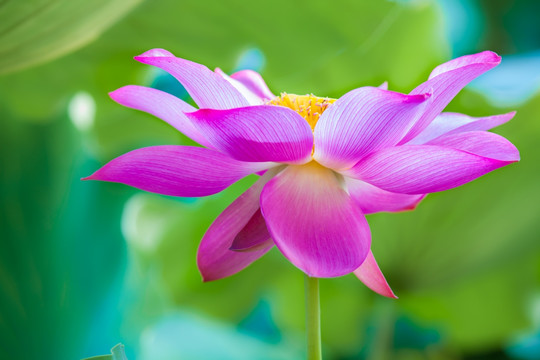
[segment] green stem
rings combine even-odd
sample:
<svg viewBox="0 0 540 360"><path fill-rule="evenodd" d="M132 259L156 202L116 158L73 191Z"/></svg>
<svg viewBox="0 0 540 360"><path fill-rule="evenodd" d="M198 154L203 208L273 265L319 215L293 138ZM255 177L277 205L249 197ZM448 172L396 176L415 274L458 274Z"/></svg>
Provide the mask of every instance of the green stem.
<svg viewBox="0 0 540 360"><path fill-rule="evenodd" d="M322 360L321 341L320 312L319 287L319 282L318 278L312 278L305 274L305 295L306 317L307 347L307 360Z"/></svg>

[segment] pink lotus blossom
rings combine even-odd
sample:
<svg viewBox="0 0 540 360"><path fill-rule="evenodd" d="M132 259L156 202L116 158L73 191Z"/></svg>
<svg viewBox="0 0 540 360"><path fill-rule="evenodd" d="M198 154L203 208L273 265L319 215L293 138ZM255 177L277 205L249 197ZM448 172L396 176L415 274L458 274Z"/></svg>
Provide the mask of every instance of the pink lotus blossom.
<svg viewBox="0 0 540 360"><path fill-rule="evenodd" d="M154 49L134 58L140 62L158 67L172 74L186 89L200 108L195 108L178 98L158 90L140 86L125 86L109 94L117 103L156 115L204 147L170 145L148 147L132 151L113 160L86 179L119 182L147 191L173 196L196 197L216 194L248 174L260 174L258 180L228 207L214 222L203 237L198 254L198 266L205 281L227 277L241 270L266 253L275 245L290 262L311 277L333 277L353 273L371 289L385 296L394 297L370 250L371 234L365 214L383 211L400 211L413 209L427 194L457 187L498 168L519 160L518 150L505 138L486 131L511 119L515 113L476 118L456 113L440 113L454 96L470 81L500 63L500 56L488 51L455 59L435 68L428 79L407 95L375 87L363 87L350 91L338 99L321 98L311 95L273 94L258 73L248 70L240 71L229 76L218 69L214 72L202 65L178 58L163 49Z"/></svg>

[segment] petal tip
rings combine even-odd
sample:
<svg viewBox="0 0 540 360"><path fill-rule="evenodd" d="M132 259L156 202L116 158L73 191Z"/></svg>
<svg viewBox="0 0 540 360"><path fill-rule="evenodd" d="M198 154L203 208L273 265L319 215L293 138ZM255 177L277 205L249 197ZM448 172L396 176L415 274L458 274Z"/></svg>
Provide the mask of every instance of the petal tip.
<svg viewBox="0 0 540 360"><path fill-rule="evenodd" d="M94 172L94 174L84 177L80 178L81 181L95 180L94 176L95 174Z"/></svg>
<svg viewBox="0 0 540 360"><path fill-rule="evenodd" d="M124 92L129 86L129 85L125 86L124 86L109 92L108 94L110 98L116 102L120 99Z"/></svg>
<svg viewBox="0 0 540 360"><path fill-rule="evenodd" d="M418 98L417 102L422 102L428 99L433 95L434 89L432 88L427 92L422 94L416 95Z"/></svg>
<svg viewBox="0 0 540 360"><path fill-rule="evenodd" d="M384 81L381 85L380 85L377 87L383 90L388 90L388 81Z"/></svg>
<svg viewBox="0 0 540 360"><path fill-rule="evenodd" d="M508 156L506 159L501 159L506 163L502 166L511 164L517 162L519 162L521 160L519 151L515 145L511 143L508 144L511 146L511 149L507 152Z"/></svg>
<svg viewBox="0 0 540 360"><path fill-rule="evenodd" d="M371 251L370 251L368 255L360 267L354 271L353 270L354 275L370 289L376 293L383 296L396 299L398 298L393 291L382 273Z"/></svg>
<svg viewBox="0 0 540 360"><path fill-rule="evenodd" d="M393 291L387 283L386 286L382 287L377 287L367 286L367 283L366 286L374 292L382 296L392 299L399 299L399 298Z"/></svg>
<svg viewBox="0 0 540 360"><path fill-rule="evenodd" d="M407 95L403 94L403 98L402 103L407 104L419 104L426 101L427 100L431 97L434 91L432 88L428 91L423 93L412 95Z"/></svg>
<svg viewBox="0 0 540 360"><path fill-rule="evenodd" d="M236 273L222 273L218 271L213 270L209 268L208 267L206 271L203 271L198 265L198 267L201 277L202 282L205 283L211 282L223 279L230 276L234 275Z"/></svg>
<svg viewBox="0 0 540 360"><path fill-rule="evenodd" d="M489 51L484 51L483 54L486 55L486 62L499 64L503 58L495 52L487 50Z"/></svg>
<svg viewBox="0 0 540 360"><path fill-rule="evenodd" d="M114 100L114 96L116 96L115 93L116 95L119 89L120 91L120 88L109 92L108 93L109 97Z"/></svg>
<svg viewBox="0 0 540 360"><path fill-rule="evenodd" d="M159 48L155 48L147 51L141 54L134 57L135 60L140 61L145 58L164 57L175 57L172 53L164 49Z"/></svg>
<svg viewBox="0 0 540 360"><path fill-rule="evenodd" d="M425 198L427 195L428 194L423 194L417 201L404 208L403 211L412 211L416 209L419 205Z"/></svg>
<svg viewBox="0 0 540 360"><path fill-rule="evenodd" d="M379 295L383 296L387 298L394 299L399 299L399 298L390 287L390 286L387 285L386 288L382 289L378 289L376 290L372 288L369 288L373 291Z"/></svg>
<svg viewBox="0 0 540 360"><path fill-rule="evenodd" d="M505 114L500 115L504 117L505 117L506 121L508 121L514 118L517 113L517 111L512 111Z"/></svg>
<svg viewBox="0 0 540 360"><path fill-rule="evenodd" d="M201 273L201 279L203 283L207 283L215 280L217 280L211 277L205 276L205 275Z"/></svg>
<svg viewBox="0 0 540 360"><path fill-rule="evenodd" d="M496 66L497 65L501 62L502 58L501 56L494 52L489 50L487 50L482 52L461 57L462 58L466 58L470 60L470 62L464 64L464 66L468 65L477 64L492 64Z"/></svg>
<svg viewBox="0 0 540 360"><path fill-rule="evenodd" d="M202 259L200 254L197 254L197 267L201 276L201 279L203 283L205 283L213 281L220 279L220 278L221 277L217 276L215 272L209 271L207 271L211 269L207 266L203 266L202 263L203 265Z"/></svg>
<svg viewBox="0 0 540 360"><path fill-rule="evenodd" d="M103 181L107 181L107 180L103 178L103 174L102 172L103 168L100 168L91 174L91 175L84 177L81 178L81 181L87 181L92 180Z"/></svg>

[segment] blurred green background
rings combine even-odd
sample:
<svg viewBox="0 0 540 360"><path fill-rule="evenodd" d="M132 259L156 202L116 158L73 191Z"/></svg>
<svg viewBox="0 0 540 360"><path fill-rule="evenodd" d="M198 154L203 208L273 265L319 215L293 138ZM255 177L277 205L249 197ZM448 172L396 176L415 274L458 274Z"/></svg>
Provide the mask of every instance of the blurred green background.
<svg viewBox="0 0 540 360"><path fill-rule="evenodd" d="M454 190L428 196L414 212L368 216L373 235L373 250L399 301L376 296L353 276L321 280L324 359L408 360L501 359L540 359L540 39L540 2L535 0L285 1L262 2L194 0L8 0L0 1L0 144L1 154L0 359L75 359L107 353L117 342L124 342L129 360L202 359L301 359L304 355L303 275L275 250L246 270L227 279L203 284L194 261L198 242L213 219L254 180L248 177L218 195L199 199L172 198L141 192L123 185L79 181L112 158L138 147L161 144L189 144L187 139L156 118L115 104L106 93L129 83L152 86L186 98L186 92L168 75L132 60L133 56L160 46L182 57L230 72L248 67L260 71L273 91L336 97L356 87L389 82L391 90L407 92L426 79L433 67L453 57L489 49L503 55L503 63L468 86L446 109L479 116L518 110L515 119L495 131L511 140L522 152L522 161Z"/></svg>

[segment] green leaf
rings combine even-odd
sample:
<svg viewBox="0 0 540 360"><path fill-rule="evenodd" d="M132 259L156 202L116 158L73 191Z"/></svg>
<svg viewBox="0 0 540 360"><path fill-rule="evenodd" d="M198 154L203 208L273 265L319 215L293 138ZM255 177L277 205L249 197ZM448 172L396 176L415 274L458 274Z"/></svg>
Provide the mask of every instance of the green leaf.
<svg viewBox="0 0 540 360"><path fill-rule="evenodd" d="M112 348L111 353L112 351L113 360L127 360L124 349L124 345L122 344L118 344Z"/></svg>
<svg viewBox="0 0 540 360"><path fill-rule="evenodd" d="M147 328L140 341L140 352L138 356L140 360L176 359L181 360L204 360L208 359L233 360L289 360L305 358L303 338L287 337L276 343L268 343L257 338L241 332L233 324L229 324L199 315L190 310L183 312L179 311L171 312Z"/></svg>
<svg viewBox="0 0 540 360"><path fill-rule="evenodd" d="M112 126L125 136L125 125L131 126L131 116L136 113L112 104L105 94L125 84L149 85L145 79L151 67L135 62L132 57L152 48L160 47L168 49L178 56L229 72L234 70L240 54L248 48L257 47L264 56L266 65L261 72L274 92L314 93L321 96L339 96L355 87L370 85L377 86L388 79L392 89L411 90L447 53L437 6L425 2L421 5L399 4L383 1L375 3L342 1L330 6L323 1L308 5L282 0L267 3L247 3L242 0L235 0L225 3L209 1L194 1L158 0L144 3L97 41L72 55L38 68L1 79L0 92L14 112L37 118L57 110L65 97L81 89L93 94L100 108L102 103L108 107L107 114L98 114L98 128L106 123L108 135ZM113 119L113 109L122 109L126 119L122 121ZM33 106L28 107L28 98L32 99Z"/></svg>
<svg viewBox="0 0 540 360"><path fill-rule="evenodd" d="M120 211L127 193L132 194L132 189L104 187L97 183L83 183L79 179L95 170L100 165L83 153L80 135L65 115L39 125L13 119L11 114L0 107L0 141L2 148L0 163L3 175L0 179L0 226L3 235L0 244L0 353L1 359L36 359L45 357L56 359L76 359L88 356L90 324L97 324L103 311L102 305L104 294L114 295L118 290L110 288L122 265L124 254L119 225ZM111 338L116 338L118 334L109 320L100 326L98 336L92 335L93 346L102 346Z"/></svg>
<svg viewBox="0 0 540 360"><path fill-rule="evenodd" d="M96 0L92 1L80 0L26 0L24 1L3 1L0 5L0 75L52 60L79 48L96 39L101 33L112 25L142 0Z"/></svg>
<svg viewBox="0 0 540 360"><path fill-rule="evenodd" d="M113 347L111 351L112 355L104 355L91 357L83 359L81 360L127 360L124 349L124 345L122 344L117 344L117 345Z"/></svg>

